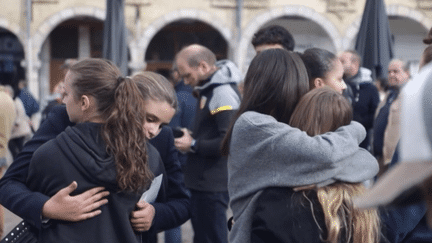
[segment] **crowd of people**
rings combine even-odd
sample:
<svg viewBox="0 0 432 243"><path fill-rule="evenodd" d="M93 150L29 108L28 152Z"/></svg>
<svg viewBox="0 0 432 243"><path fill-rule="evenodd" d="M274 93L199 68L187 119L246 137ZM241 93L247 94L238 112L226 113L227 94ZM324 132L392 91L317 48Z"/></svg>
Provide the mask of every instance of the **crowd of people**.
<svg viewBox="0 0 432 243"><path fill-rule="evenodd" d="M431 70L432 48L428 46L420 58L420 74L410 83L409 66L396 58L389 63L387 79L379 76L375 81L371 71L361 66L361 57L353 50L346 50L338 55L322 48L310 48L301 53L294 52L295 42L291 34L282 26L269 26L257 31L252 41L256 53L244 77L231 60L216 60L216 55L207 47L197 44L187 45L176 54L169 77L145 70L127 77L109 60L91 58L72 62L65 66L65 78L55 89L56 94L43 113L43 122L34 130L24 106L10 87L0 89L0 173L9 166L0 181L0 203L31 225L38 242L157 242L157 234L165 230L165 243L181 243L181 225L191 219L195 243L292 242L432 242L432 206L430 192L432 134L429 130L432 115L430 97L432 90ZM5 162L8 149L13 154L13 162L9 165ZM23 132L12 135L24 125L30 126ZM0 216L0 236L4 235L2 221ZM390 203L393 207L376 208ZM227 219L229 208L234 216ZM432 42L432 34L424 42Z"/></svg>

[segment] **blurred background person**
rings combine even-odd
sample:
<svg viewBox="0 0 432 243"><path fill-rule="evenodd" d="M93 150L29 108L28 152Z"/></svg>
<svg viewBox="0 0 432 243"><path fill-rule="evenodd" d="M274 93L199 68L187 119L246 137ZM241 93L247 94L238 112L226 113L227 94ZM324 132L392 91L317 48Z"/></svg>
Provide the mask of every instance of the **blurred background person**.
<svg viewBox="0 0 432 243"><path fill-rule="evenodd" d="M291 51L293 51L295 47L295 41L291 33L285 28L281 26L277 25L272 25L262 28L255 33L253 37L251 42L257 55L264 50L272 48L279 48ZM242 95L243 93L244 81L239 83L239 90Z"/></svg>
<svg viewBox="0 0 432 243"><path fill-rule="evenodd" d="M47 104L43 110L41 116L41 125L44 120L45 120L47 116L54 106L61 104L62 104L62 101L64 93L64 78L72 65L76 63L79 60L75 59L66 59L64 63L61 67L61 68L63 72L63 79L61 80L55 85L52 93L48 100Z"/></svg>
<svg viewBox="0 0 432 243"><path fill-rule="evenodd" d="M14 101L9 93L5 90L4 86L0 86L0 179L7 167L8 142L10 138L15 121L16 114ZM0 204L0 240L3 234L4 220L4 213L3 208Z"/></svg>
<svg viewBox="0 0 432 243"><path fill-rule="evenodd" d="M262 51L272 48L279 48L288 50L293 51L295 46L295 42L293 37L289 31L283 27L278 25L270 25L272 26L265 27L256 32L252 40L252 44L257 54L258 54Z"/></svg>
<svg viewBox="0 0 432 243"><path fill-rule="evenodd" d="M64 93L64 82L62 81L60 81L54 88L53 92L46 106L42 112L41 117L41 123L42 123L46 120L47 116L55 105L60 105L63 103L62 101Z"/></svg>
<svg viewBox="0 0 432 243"><path fill-rule="evenodd" d="M403 60L395 59L389 63L388 72L388 80L389 88L386 96L377 108L376 116L374 120L373 131L373 142L372 147L374 156L377 158L380 165L380 171L379 175L385 171L390 163L399 140L400 120L400 98L399 94L401 89L410 79L409 66Z"/></svg>
<svg viewBox="0 0 432 243"><path fill-rule="evenodd" d="M385 97L389 87L388 88L388 83L387 78L383 77L379 78L377 78L375 82L375 85L377 89L379 94L380 102L382 102L383 101Z"/></svg>
<svg viewBox="0 0 432 243"><path fill-rule="evenodd" d="M26 115L24 105L19 97L15 97L14 100L16 117L15 118L14 124L8 145L10 151L13 159L15 159L19 152L21 152L25 142L29 140L33 134L31 128L31 122L28 116ZM12 87L6 84L5 89L11 97L14 97L14 91Z"/></svg>
<svg viewBox="0 0 432 243"><path fill-rule="evenodd" d="M26 114L30 119L33 123L33 116L39 111L40 107L38 102L30 92L28 89L26 80L20 80L18 84L18 86L19 90L17 95L21 100L24 106ZM33 124L31 124L32 129L35 129L39 126L33 126ZM36 121L38 119L35 119L35 123Z"/></svg>
<svg viewBox="0 0 432 243"><path fill-rule="evenodd" d="M432 104L430 100L432 89L432 69L428 64L431 61L421 62L419 74L401 90L401 133L400 141L391 161L388 171L380 177L374 187L365 195L355 199L355 205L361 208L380 206L383 225L383 233L389 242L412 242L421 243L432 242L432 210L431 190L432 186L431 165L431 139L432 135L430 122L432 121ZM432 49L428 45L422 55L421 60L426 60Z"/></svg>
<svg viewBox="0 0 432 243"><path fill-rule="evenodd" d="M348 91L353 109L353 120L360 122L367 130L367 136L360 146L366 149L370 150L370 141L375 113L380 101L378 91L374 84L371 76L372 72L368 69L361 66L361 57L355 50L346 50L339 57L344 69L344 80L348 87Z"/></svg>

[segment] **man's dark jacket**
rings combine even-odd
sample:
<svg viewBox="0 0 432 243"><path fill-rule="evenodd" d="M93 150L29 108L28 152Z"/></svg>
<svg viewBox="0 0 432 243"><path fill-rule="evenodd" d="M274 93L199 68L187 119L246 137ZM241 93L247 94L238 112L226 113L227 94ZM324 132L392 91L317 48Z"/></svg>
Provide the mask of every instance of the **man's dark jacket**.
<svg viewBox="0 0 432 243"><path fill-rule="evenodd" d="M237 84L241 79L241 75L234 63L226 60L223 60L216 63L219 69L210 77L193 90L198 94L197 106L194 123L192 127L192 136L196 141L195 152L188 153L188 157L187 162L184 168L186 186L191 189L198 191L211 192L226 192L228 180L227 163L227 156L221 156L221 143L229 127L231 120L240 104L240 96L237 88Z"/></svg>

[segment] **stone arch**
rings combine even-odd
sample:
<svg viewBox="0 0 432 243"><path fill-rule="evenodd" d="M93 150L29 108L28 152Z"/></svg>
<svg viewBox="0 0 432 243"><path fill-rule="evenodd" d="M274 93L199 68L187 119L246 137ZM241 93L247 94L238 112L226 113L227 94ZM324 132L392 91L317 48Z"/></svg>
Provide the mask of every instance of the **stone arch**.
<svg viewBox="0 0 432 243"><path fill-rule="evenodd" d="M62 10L54 14L44 21L39 27L36 32L32 37L33 40L34 54L39 54L42 48L43 43L52 31L61 23L72 18L81 16L92 17L99 20L104 21L106 15L105 10L95 7L89 7L75 7Z"/></svg>
<svg viewBox="0 0 432 243"><path fill-rule="evenodd" d="M432 20L425 15L421 12L415 9L400 5L388 5L386 8L388 16L396 16L405 17L413 20L419 23L428 31L432 26ZM348 27L342 39L342 45L343 49L347 49L352 48L351 44L353 43L360 27L362 16L360 16Z"/></svg>
<svg viewBox="0 0 432 243"><path fill-rule="evenodd" d="M331 39L336 50L340 50L341 44L340 33L332 22L321 14L317 12L313 9L305 6L297 5L284 5L286 6L272 8L262 14L258 15L249 22L243 32L239 46L237 50L237 58L236 62L244 73L246 68L248 64L246 59L248 46L255 32L259 30L266 23L278 18L286 16L296 16L304 18L315 22L324 29Z"/></svg>
<svg viewBox="0 0 432 243"><path fill-rule="evenodd" d="M19 25L15 24L11 24L6 18L1 18L0 16L0 27L9 31L15 35L21 43L25 50L26 39L25 41L25 33L20 29Z"/></svg>
<svg viewBox="0 0 432 243"><path fill-rule="evenodd" d="M170 12L152 22L149 26L147 26L141 34L139 40L138 47L142 53L146 53L148 45L157 32L161 30L165 26L173 22L183 19L192 19L201 21L211 26L221 33L221 34L225 39L228 44L228 48L232 48L232 34L229 27L226 26L223 20L216 16L206 11L201 10L197 9L181 9L174 11Z"/></svg>

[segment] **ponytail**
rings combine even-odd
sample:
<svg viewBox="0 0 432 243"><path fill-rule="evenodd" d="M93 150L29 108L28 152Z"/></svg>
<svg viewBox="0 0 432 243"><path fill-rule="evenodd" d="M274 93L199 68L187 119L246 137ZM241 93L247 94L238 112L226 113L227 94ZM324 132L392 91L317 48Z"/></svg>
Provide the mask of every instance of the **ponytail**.
<svg viewBox="0 0 432 243"><path fill-rule="evenodd" d="M108 152L114 156L116 162L117 172L117 181L121 190L132 191L139 191L148 186L154 176L149 167L148 162L146 139L145 133L143 125L145 121L145 113L144 100L141 93L136 84L130 77L118 78L114 95L115 99L114 106L106 120L102 132L103 137L107 145Z"/></svg>
<svg viewBox="0 0 432 243"><path fill-rule="evenodd" d="M102 59L89 58L78 62L71 67L70 71L74 76L73 88L78 98L84 95L89 95L95 98L96 108L97 112L105 122L102 127L101 135L106 144L108 153L113 156L116 163L117 176L116 180L121 191L132 191L137 192L148 186L153 177L153 175L148 165L147 146L147 141L144 130L145 112L144 104L146 99L145 95L137 86L138 82L129 78L118 77L122 74L117 67L110 61Z"/></svg>

